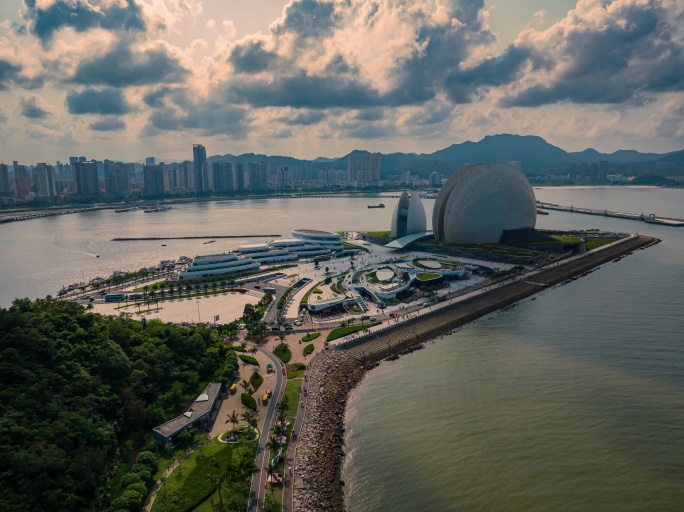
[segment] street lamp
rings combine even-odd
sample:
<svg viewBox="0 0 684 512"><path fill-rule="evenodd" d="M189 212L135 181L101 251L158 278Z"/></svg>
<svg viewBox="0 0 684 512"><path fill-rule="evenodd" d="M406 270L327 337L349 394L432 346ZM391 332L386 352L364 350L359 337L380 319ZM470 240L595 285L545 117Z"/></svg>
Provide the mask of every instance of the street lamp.
<svg viewBox="0 0 684 512"><path fill-rule="evenodd" d="M200 306L200 300L198 299L196 300L198 312L198 323L201 323Z"/></svg>

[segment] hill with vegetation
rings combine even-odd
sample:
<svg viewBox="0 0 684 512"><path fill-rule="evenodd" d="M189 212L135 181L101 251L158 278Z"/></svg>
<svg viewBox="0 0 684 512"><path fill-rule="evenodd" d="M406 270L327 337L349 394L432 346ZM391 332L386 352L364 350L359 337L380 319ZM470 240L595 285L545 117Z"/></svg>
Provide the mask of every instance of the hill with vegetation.
<svg viewBox="0 0 684 512"><path fill-rule="evenodd" d="M49 297L42 300L17 299L9 309L0 309L0 393L2 397L3 413L0 419L0 509L21 512L107 510L115 496L112 487L127 495L131 509L138 509L152 484L150 470L140 471L141 479L130 479L130 489L120 489L125 484L111 479L117 462L124 467L115 473L124 475L135 460L135 454L147 441L152 428L179 413L210 380L231 378L238 365L234 352L226 347L221 339L203 327L187 329L151 320L146 327L124 315L116 317L90 313L76 303L54 300Z"/></svg>

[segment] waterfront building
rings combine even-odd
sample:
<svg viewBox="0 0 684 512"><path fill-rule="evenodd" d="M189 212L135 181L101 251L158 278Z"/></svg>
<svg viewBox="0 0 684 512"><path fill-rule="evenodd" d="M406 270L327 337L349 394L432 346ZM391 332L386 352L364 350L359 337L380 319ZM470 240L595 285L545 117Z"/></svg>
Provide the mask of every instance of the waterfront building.
<svg viewBox="0 0 684 512"><path fill-rule="evenodd" d="M22 199L27 199L30 195L30 190L31 180L29 172L26 166L20 165L16 162L14 162L14 166L15 197Z"/></svg>
<svg viewBox="0 0 684 512"><path fill-rule="evenodd" d="M253 191L266 191L268 188L268 184L267 167L265 162L248 162L249 180L249 188Z"/></svg>
<svg viewBox="0 0 684 512"><path fill-rule="evenodd" d="M348 180L352 183L365 183L373 185L378 185L380 178L380 153L373 153L354 151L348 155Z"/></svg>
<svg viewBox="0 0 684 512"><path fill-rule="evenodd" d="M56 180L56 174L53 166L45 163L37 163L36 178L38 195L42 197L54 197L57 195Z"/></svg>
<svg viewBox="0 0 684 512"><path fill-rule="evenodd" d="M131 177L130 166L122 162L109 162L108 167L109 169L105 175L105 191L107 196L112 197L125 197L130 193L131 181Z"/></svg>
<svg viewBox="0 0 684 512"><path fill-rule="evenodd" d="M194 183L195 191L199 194L201 194L209 192L208 172L208 168L206 152L206 148L200 144L195 144L193 147L193 163Z"/></svg>
<svg viewBox="0 0 684 512"><path fill-rule="evenodd" d="M3 163L0 163L0 197L11 197L11 190L9 176L9 170L7 165Z"/></svg>
<svg viewBox="0 0 684 512"><path fill-rule="evenodd" d="M396 238L400 238L413 234L426 232L427 227L425 210L421 200L416 191L411 196L404 190L396 206L393 215L391 227L391 235Z"/></svg>
<svg viewBox="0 0 684 512"><path fill-rule="evenodd" d="M298 239L313 244L317 244L327 248L334 252L343 251L343 243L339 234L333 232L310 229L298 229L291 232L291 238Z"/></svg>
<svg viewBox="0 0 684 512"><path fill-rule="evenodd" d="M73 164L74 177L76 193L81 196L94 196L100 193L99 181L96 162L82 162L80 161Z"/></svg>
<svg viewBox="0 0 684 512"><path fill-rule="evenodd" d="M255 272L260 269L260 263L248 257L240 258L234 253L222 254L195 257L185 270L179 271L179 279L185 279L202 278L212 276L229 276L238 275Z"/></svg>
<svg viewBox="0 0 684 512"><path fill-rule="evenodd" d="M230 192L234 190L233 163L218 161L212 163L213 188L215 192Z"/></svg>
<svg viewBox="0 0 684 512"><path fill-rule="evenodd" d="M221 405L221 399L223 395L223 384L218 382L211 382L197 398L189 409L179 416L153 429L154 442L161 446L165 446L174 440L175 436L188 429L195 428L200 428L207 430L213 425Z"/></svg>
<svg viewBox="0 0 684 512"><path fill-rule="evenodd" d="M239 163L235 163L233 167L233 189L237 192L241 192L245 190L245 172L243 164Z"/></svg>
<svg viewBox="0 0 684 512"><path fill-rule="evenodd" d="M508 164L482 163L465 167L448 179L438 194L434 208L432 224L435 239L444 243L461 244L475 244L498 243L504 231L528 228L534 228L536 223L536 202L533 190L528 180L520 170Z"/></svg>
<svg viewBox="0 0 684 512"><path fill-rule="evenodd" d="M143 194L146 197L158 197L164 195L164 165L163 162L157 165L145 165L143 168L143 181L144 185Z"/></svg>
<svg viewBox="0 0 684 512"><path fill-rule="evenodd" d="M436 171L431 173L429 181L429 186L432 187L441 187L442 183L442 176L440 172Z"/></svg>

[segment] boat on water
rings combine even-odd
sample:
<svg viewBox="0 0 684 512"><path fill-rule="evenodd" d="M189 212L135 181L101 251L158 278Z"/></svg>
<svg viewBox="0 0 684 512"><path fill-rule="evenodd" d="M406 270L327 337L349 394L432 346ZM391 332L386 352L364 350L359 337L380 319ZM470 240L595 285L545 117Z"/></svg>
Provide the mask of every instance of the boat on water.
<svg viewBox="0 0 684 512"><path fill-rule="evenodd" d="M370 209L379 208L385 208L385 205L382 203L377 204L379 205L369 205L366 207Z"/></svg>
<svg viewBox="0 0 684 512"><path fill-rule="evenodd" d="M135 211L139 210L140 208L136 206L137 207L131 207L120 209L114 209L115 213L121 213Z"/></svg>
<svg viewBox="0 0 684 512"><path fill-rule="evenodd" d="M207 244L215 243L215 240L212 240L202 243L206 245Z"/></svg>
<svg viewBox="0 0 684 512"><path fill-rule="evenodd" d="M536 212L539 215L549 215L549 212L539 209L537 209Z"/></svg>
<svg viewBox="0 0 684 512"><path fill-rule="evenodd" d="M149 207L144 210L145 213L152 213L166 211L170 210L172 208L162 205L158 204L153 207Z"/></svg>

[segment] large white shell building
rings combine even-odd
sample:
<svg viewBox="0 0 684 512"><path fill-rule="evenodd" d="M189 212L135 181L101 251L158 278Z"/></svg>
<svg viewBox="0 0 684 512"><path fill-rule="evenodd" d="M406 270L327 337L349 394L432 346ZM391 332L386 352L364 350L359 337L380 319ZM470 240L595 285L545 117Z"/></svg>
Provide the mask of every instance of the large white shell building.
<svg viewBox="0 0 684 512"><path fill-rule="evenodd" d="M504 230L509 230L535 227L536 219L536 202L533 190L528 180L521 171L511 165L492 163L482 163L465 167L448 179L440 191L434 206L432 224L435 239L442 242L456 244L469 244L498 243Z"/></svg>
<svg viewBox="0 0 684 512"><path fill-rule="evenodd" d="M391 227L391 235L396 238L401 238L408 235L425 232L427 228L425 209L420 198L415 191L410 197L405 190L401 196L394 210Z"/></svg>

